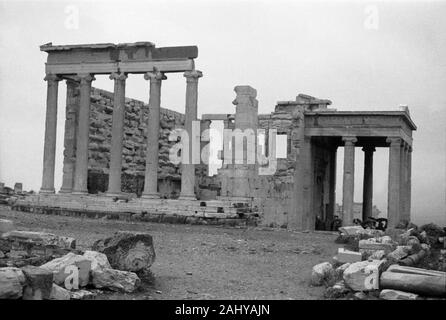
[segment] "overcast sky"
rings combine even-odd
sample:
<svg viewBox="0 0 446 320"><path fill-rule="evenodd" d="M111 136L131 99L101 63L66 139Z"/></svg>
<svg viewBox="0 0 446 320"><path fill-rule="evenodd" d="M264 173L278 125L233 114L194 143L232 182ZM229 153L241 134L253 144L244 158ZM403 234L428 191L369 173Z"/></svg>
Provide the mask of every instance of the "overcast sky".
<svg viewBox="0 0 446 320"><path fill-rule="evenodd" d="M420 2L368 2L228 1L37 1L0 1L0 180L9 186L22 181L26 190L38 190L41 183L46 90L44 64L47 54L39 51L39 46L46 43L61 44L150 41L159 46L197 45L200 51L195 65L204 75L199 84L199 113L233 113L234 85L249 84L258 90L259 113L270 113L278 100L294 100L298 92L332 100L337 110L396 110L401 103L409 105L411 115L418 128L414 135L412 206L413 217L416 223L433 221L446 225L446 18L446 1ZM162 106L184 113L185 80L181 74L169 74L162 87ZM386 211L387 193L388 151L380 148L375 155L374 201L381 210ZM62 171L63 132L65 89L61 82L59 96L56 188L60 188ZM148 84L141 75L129 75L126 91L128 97L148 101ZM363 155L358 147L357 154L355 201L361 202L362 190ZM98 76L93 85L108 90L113 90L113 82L104 76ZM339 153L337 197L341 203L342 169L342 147Z"/></svg>

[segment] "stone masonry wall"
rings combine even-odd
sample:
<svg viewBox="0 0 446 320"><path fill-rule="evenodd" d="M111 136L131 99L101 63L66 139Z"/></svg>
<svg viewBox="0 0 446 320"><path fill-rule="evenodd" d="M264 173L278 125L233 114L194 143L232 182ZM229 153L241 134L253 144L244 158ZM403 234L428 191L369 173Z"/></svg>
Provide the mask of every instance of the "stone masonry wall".
<svg viewBox="0 0 446 320"><path fill-rule="evenodd" d="M90 193L105 192L108 186L108 178L110 157L111 135L113 107L113 93L92 87L91 100L89 158L89 169L88 184ZM147 126L149 114L149 106L142 101L126 98L125 103L126 110L123 143L122 170L122 191L130 193L134 193L139 196L142 192L144 184L145 161L147 134ZM181 174L179 165L172 164L169 160L169 149L175 142L168 141L168 137L172 129L184 126L184 114L161 108L160 134L159 145L159 168L158 172L159 184L159 190L162 196L168 198L175 197L179 194Z"/></svg>
<svg viewBox="0 0 446 320"><path fill-rule="evenodd" d="M265 140L268 145L268 129L277 129L277 135L287 134L287 159L278 159L276 172L272 175L259 175L257 181L256 194L258 210L261 216L262 224L277 227L287 227L292 214L291 209L296 196L294 190L296 161L303 135L303 108L295 105L281 105L280 103L270 115L259 115L259 129L265 129L266 135Z"/></svg>

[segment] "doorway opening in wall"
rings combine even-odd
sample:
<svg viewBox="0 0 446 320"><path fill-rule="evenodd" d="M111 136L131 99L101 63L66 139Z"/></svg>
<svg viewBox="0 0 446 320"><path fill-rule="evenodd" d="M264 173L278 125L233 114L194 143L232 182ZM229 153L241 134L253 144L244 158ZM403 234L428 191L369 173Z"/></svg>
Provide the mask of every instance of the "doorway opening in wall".
<svg viewBox="0 0 446 320"><path fill-rule="evenodd" d="M210 125L210 138L209 145L210 149L208 171L208 176L213 176L217 174L219 169L222 167L222 161L219 157L219 151L223 149L223 134L224 122L221 120L213 120Z"/></svg>

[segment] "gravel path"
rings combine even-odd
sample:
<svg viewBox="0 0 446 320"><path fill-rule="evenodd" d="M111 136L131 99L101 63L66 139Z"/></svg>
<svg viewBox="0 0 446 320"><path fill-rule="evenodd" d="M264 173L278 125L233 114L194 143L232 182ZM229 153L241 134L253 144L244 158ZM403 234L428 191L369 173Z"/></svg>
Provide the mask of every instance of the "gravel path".
<svg viewBox="0 0 446 320"><path fill-rule="evenodd" d="M289 299L321 299L323 294L323 289L308 286L312 265L331 259L339 245L334 244L335 235L326 233L303 233L257 228L240 229L211 226L162 224L93 219L84 219L71 217L42 215L12 211L7 206L0 206L0 218L10 219L14 221L18 229L50 232L76 238L78 249L88 249L95 240L109 236L119 230L147 231L153 236L157 258L151 269L153 277L150 281L146 280L142 291L129 295L110 293L99 295L98 298L111 299Z"/></svg>

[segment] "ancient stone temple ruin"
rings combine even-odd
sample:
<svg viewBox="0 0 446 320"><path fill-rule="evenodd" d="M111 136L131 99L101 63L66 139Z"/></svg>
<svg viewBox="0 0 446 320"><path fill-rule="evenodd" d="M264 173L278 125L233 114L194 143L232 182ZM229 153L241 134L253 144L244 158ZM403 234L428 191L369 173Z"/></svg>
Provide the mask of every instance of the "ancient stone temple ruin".
<svg viewBox="0 0 446 320"><path fill-rule="evenodd" d="M355 148L360 147L364 151L363 218L371 217L373 205L373 155L376 148L389 148L388 195L387 213L390 226L410 220L412 133L416 128L410 117L408 107L393 111L338 111L330 107L331 101L300 94L292 101L278 101L272 113L259 115L256 89L246 85L235 86L234 112L227 114L204 114L198 119L198 81L202 73L194 68L198 50L196 46L159 48L149 42L118 44L66 45L42 45L41 50L49 53L46 65L47 100L42 185L39 194L17 201L16 208L35 212L100 216L112 214L149 221L219 222L243 222L305 230L314 230L317 218L329 226L335 215L336 163L338 147L344 147L342 219L344 225L353 224ZM62 188L56 191L54 184L56 149L58 83L64 80L67 87ZM161 85L170 72L183 72L185 79L186 93L184 114L161 108ZM223 163L217 174L209 175L209 127L214 120L224 122L223 147L219 154ZM148 104L125 97L127 74L141 74L141 81L148 80L150 91ZM95 75L109 75L114 84L114 93L92 87ZM183 147L180 152L181 163L171 162L172 148L179 144ZM286 142L286 155L276 156L276 141ZM187 133L188 138L172 136L172 132L179 129Z"/></svg>

